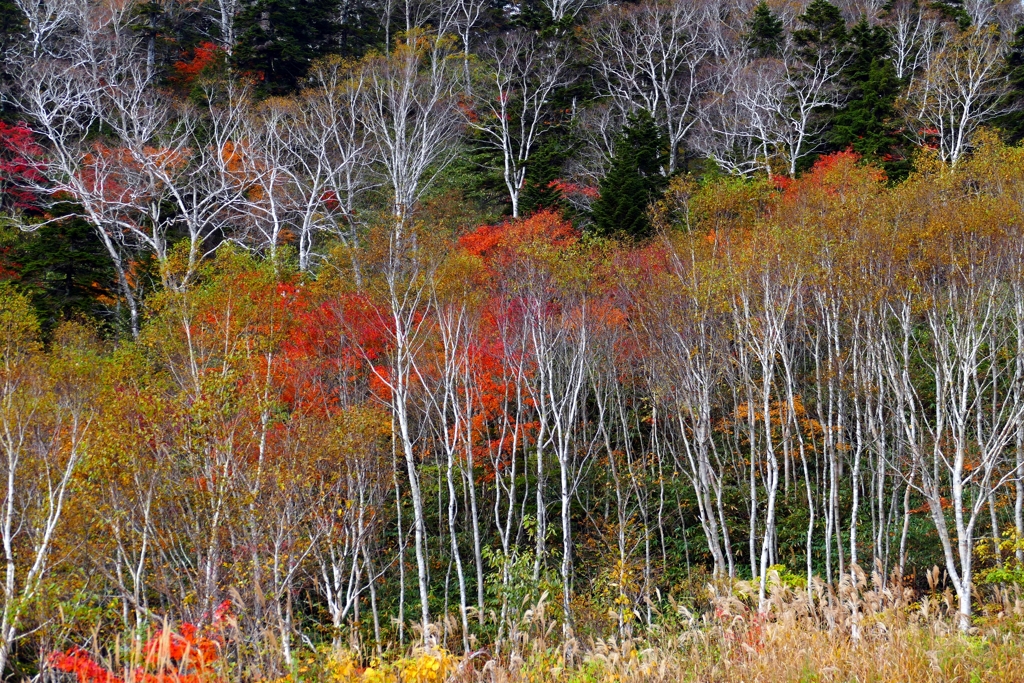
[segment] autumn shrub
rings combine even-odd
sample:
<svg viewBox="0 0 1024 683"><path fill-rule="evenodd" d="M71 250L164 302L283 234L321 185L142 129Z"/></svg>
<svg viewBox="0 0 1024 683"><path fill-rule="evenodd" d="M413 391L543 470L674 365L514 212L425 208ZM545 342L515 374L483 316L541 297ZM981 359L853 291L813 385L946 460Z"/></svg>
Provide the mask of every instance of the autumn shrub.
<svg viewBox="0 0 1024 683"><path fill-rule="evenodd" d="M224 673L218 665L225 643L225 628L231 620L230 603L226 601L216 609L211 624L201 627L188 623L182 623L175 629L166 624L152 633L141 646L136 640L132 649L126 652L126 660L122 665L120 649L115 645L113 662L104 662L101 654L76 646L53 653L47 658L47 665L54 670L74 675L79 683L218 683L225 680Z"/></svg>

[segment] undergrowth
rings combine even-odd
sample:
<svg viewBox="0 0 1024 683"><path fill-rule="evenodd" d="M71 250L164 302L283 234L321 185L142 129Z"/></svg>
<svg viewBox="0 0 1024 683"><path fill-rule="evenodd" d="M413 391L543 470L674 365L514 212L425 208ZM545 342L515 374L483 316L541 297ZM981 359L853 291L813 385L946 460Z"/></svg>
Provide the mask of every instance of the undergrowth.
<svg viewBox="0 0 1024 683"><path fill-rule="evenodd" d="M291 672L276 683L613 683L679 681L754 682L954 682L1024 681L1024 604L1018 587L989 586L983 614L965 631L959 628L954 596L930 577L931 590L919 594L894 577L868 576L856 566L834 589L818 581L808 585L790 580L782 569L772 570L767 600L758 605L757 584L741 581L708 583L701 601L710 608L699 612L668 596L660 607L651 606L651 623L645 625L639 612L608 637L578 637L559 615L558 602L545 594L532 605L525 605L500 641L463 654L453 653L450 644L462 642L454 617L418 630L416 646L371 651L356 643L311 647L295 654ZM196 626L181 625L185 637L170 635L165 624L140 651L143 665L121 666L99 654L77 649L49 657L50 671L66 672L82 683L151 683L223 683L247 677L231 667L230 618L224 618L215 634L196 639Z"/></svg>

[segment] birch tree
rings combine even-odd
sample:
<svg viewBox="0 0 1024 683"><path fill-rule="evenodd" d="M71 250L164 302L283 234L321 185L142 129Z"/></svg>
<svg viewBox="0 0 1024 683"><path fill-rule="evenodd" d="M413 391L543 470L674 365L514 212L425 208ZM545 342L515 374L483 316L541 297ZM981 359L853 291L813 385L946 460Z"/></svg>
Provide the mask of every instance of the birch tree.
<svg viewBox="0 0 1024 683"><path fill-rule="evenodd" d="M471 120L470 126L482 133L486 143L501 154L501 170L511 204L513 219L520 216L520 197L525 185L530 157L546 128L545 120L551 116L549 104L553 90L565 84L569 55L552 41L541 41L531 32L518 30L497 38L483 51L488 60L485 82L474 90L477 106L477 116Z"/></svg>
<svg viewBox="0 0 1024 683"><path fill-rule="evenodd" d="M0 531L4 559L3 588L0 598L0 667L6 667L12 647L21 636L25 617L46 588L49 573L56 561L55 550L66 507L73 492L73 477L86 449L86 439L92 418L89 385L97 379L81 369L97 362L83 329L65 328L49 358L43 352L38 337L39 329L26 299L8 289L0 291L0 325L4 331L0 344L0 444L3 480Z"/></svg>
<svg viewBox="0 0 1024 683"><path fill-rule="evenodd" d="M712 6L675 0L649 0L634 6L611 5L595 17L588 30L588 47L593 55L602 93L609 97L624 115L643 108L665 129L671 152L667 173L674 173L681 161L684 141L698 120L695 114L698 104L710 85L714 65L715 43L707 34L707 26L717 21Z"/></svg>
<svg viewBox="0 0 1024 683"><path fill-rule="evenodd" d="M374 142L373 156L392 195L393 212L399 237L406 227L416 203L437 175L453 159L454 145L462 131L462 120L457 105L458 78L455 63L451 58L451 40L446 36L432 37L415 30L397 44L390 54L369 57L364 66L365 100L363 114L366 128Z"/></svg>
<svg viewBox="0 0 1024 683"><path fill-rule="evenodd" d="M1005 48L1004 40L995 26L971 28L959 34L948 35L919 78L915 80L907 95L905 107L916 137L921 144L929 144L933 141L939 157L944 161L955 165L970 148L972 135L985 123L1002 113L1005 105L1002 98L1008 86L1000 65Z"/></svg>

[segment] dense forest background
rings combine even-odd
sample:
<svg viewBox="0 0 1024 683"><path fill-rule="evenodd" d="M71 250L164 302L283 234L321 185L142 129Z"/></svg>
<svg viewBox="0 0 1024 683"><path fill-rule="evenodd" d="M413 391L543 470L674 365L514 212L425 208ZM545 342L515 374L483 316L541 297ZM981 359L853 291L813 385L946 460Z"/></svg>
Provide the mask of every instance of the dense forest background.
<svg viewBox="0 0 1024 683"><path fill-rule="evenodd" d="M1024 582L1024 148L1024 15L1018 2L755 2L548 0L502 4L479 0L0 0L0 450L2 454L0 669L14 678L61 670L82 680L364 680L411 644L435 648L394 675L407 683L438 683L456 653L522 668L525 633L559 644L531 652L538 679L579 657L585 638L622 641L737 619L753 630L781 614L782 590L807 616L862 636L867 605L905 615L914 599L966 633L1017 605Z"/></svg>

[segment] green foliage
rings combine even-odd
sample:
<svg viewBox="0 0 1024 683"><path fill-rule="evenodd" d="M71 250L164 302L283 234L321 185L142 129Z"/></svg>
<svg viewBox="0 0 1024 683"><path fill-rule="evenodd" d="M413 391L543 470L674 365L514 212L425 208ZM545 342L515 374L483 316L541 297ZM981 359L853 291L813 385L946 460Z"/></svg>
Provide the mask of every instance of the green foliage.
<svg viewBox="0 0 1024 683"><path fill-rule="evenodd" d="M423 205L430 205L435 198L456 194L462 202L451 208L469 223L476 220L476 224L497 221L510 210L506 188L500 170L500 155L494 147L482 143L479 138L471 138L463 143L454 160L437 176L423 201Z"/></svg>
<svg viewBox="0 0 1024 683"><path fill-rule="evenodd" d="M536 555L531 549L513 550L507 555L493 548L483 548L483 555L491 570L485 579L485 591L499 611L502 605L506 605L513 622L538 603L559 594L561 584L558 575L543 565L539 580L534 578Z"/></svg>
<svg viewBox="0 0 1024 683"><path fill-rule="evenodd" d="M1010 585L1024 588L1024 565L1017 560L1017 552L1024 550L1024 538L1018 537L1016 529L1011 528L1003 533L997 548L994 538L985 539L978 543L975 549L977 560L981 563L990 565L977 571L977 579L980 584L989 585Z"/></svg>
<svg viewBox="0 0 1024 683"><path fill-rule="evenodd" d="M982 583L991 585L996 584L1008 584L1024 587L1024 566L1018 565L1013 566L993 567L979 574L979 578Z"/></svg>
<svg viewBox="0 0 1024 683"><path fill-rule="evenodd" d="M612 166L600 184L600 197L591 208L594 222L593 233L602 236L622 236L637 239L645 238L651 234L651 224L647 211L649 205L657 200L667 184L668 149L661 130L650 114L643 110L630 116L616 142Z"/></svg>
<svg viewBox="0 0 1024 683"><path fill-rule="evenodd" d="M785 564L777 564L768 567L768 583L785 586L793 590L802 590L807 588L807 581L806 576L795 574L788 570Z"/></svg>
<svg viewBox="0 0 1024 683"><path fill-rule="evenodd" d="M782 20L774 14L768 4L762 0L754 9L747 26L746 43L756 57L777 57L781 55L784 38L784 26Z"/></svg>

